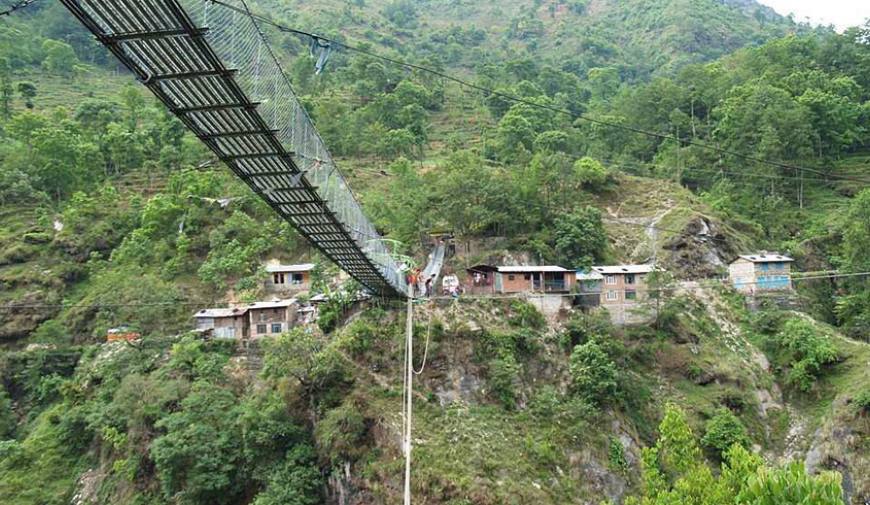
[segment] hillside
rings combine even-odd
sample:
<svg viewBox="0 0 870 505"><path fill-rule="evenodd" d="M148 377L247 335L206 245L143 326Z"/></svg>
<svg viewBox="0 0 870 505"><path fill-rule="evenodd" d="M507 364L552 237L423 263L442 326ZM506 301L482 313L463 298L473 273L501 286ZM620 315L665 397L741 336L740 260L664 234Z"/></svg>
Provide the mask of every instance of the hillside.
<svg viewBox="0 0 870 505"><path fill-rule="evenodd" d="M533 57L583 75L591 68L614 66L627 80L646 80L652 75L668 74L686 64L711 60L744 46L755 45L798 29L792 23L756 2L722 2L706 0L615 1L611 0L484 1L440 0L413 1L403 0L369 0L357 2L319 2L259 0L262 10L295 26L312 27L318 33L341 36L393 48L400 53L440 61L448 66L473 67L506 59Z"/></svg>
<svg viewBox="0 0 870 505"><path fill-rule="evenodd" d="M425 262L431 232L450 232L456 247L443 272L460 274L476 264L553 265L582 270L601 264L654 264L662 269L638 325L615 326L607 312L574 305L580 295L461 296L415 303L414 502L457 505L514 503L575 504L770 503L864 504L870 499L870 201L870 25L839 34L799 26L750 0L563 1L251 0L252 8L279 21L369 47L377 53L439 68L504 94L483 93L352 52L336 49L318 76L304 37L263 29L366 212L406 257ZM222 165L55 2L38 2L0 22L0 503L15 505L285 505L401 503L401 408L405 305L397 300L350 301L355 286ZM190 317L203 307L239 307L268 298L265 262L317 263L303 301L322 293L318 321L250 342L204 338ZM721 281L735 255L767 250L794 256L794 291L748 300ZM136 342L105 342L108 329L124 325L142 334Z"/></svg>

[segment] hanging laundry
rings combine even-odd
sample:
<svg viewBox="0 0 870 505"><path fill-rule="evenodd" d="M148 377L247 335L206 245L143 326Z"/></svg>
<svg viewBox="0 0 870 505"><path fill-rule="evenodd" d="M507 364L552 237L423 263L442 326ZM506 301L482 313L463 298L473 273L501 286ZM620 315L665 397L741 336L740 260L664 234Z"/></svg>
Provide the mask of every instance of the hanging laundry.
<svg viewBox="0 0 870 505"><path fill-rule="evenodd" d="M320 37L313 36L311 40L310 48L310 54L312 58L317 58L315 65L315 74L318 75L322 72L328 60L331 53L331 46L330 42L319 38Z"/></svg>

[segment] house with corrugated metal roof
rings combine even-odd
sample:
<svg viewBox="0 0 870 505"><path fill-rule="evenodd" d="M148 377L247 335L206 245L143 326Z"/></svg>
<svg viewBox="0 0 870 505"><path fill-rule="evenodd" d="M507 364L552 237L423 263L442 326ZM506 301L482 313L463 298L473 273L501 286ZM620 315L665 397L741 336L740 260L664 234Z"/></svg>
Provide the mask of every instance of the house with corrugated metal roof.
<svg viewBox="0 0 870 505"><path fill-rule="evenodd" d="M646 276L654 270L654 265L611 265L609 266L593 266L592 271L599 273L602 277L600 301L602 305L629 304L646 299Z"/></svg>
<svg viewBox="0 0 870 505"><path fill-rule="evenodd" d="M296 324L300 307L296 299L276 299L271 301L260 301L236 307L226 308L213 308L203 309L194 314L197 331L210 334L217 338L235 339L244 340L276 335L286 332Z"/></svg>
<svg viewBox="0 0 870 505"><path fill-rule="evenodd" d="M771 254L765 253L741 255L729 264L729 279L733 287L738 291L745 294L753 294L757 292L785 291L792 289L791 274L791 265L795 260L782 254Z"/></svg>
<svg viewBox="0 0 870 505"><path fill-rule="evenodd" d="M590 269L577 270L575 273L575 290L578 294L575 304L584 307L596 307L600 305L601 301L602 286L604 277L600 272L590 268Z"/></svg>
<svg viewBox="0 0 870 505"><path fill-rule="evenodd" d="M286 299L252 303L246 306L248 312L251 338L278 335L287 331L295 325L298 315L298 304L296 299Z"/></svg>
<svg viewBox="0 0 870 505"><path fill-rule="evenodd" d="M240 308L213 308L203 309L194 314L194 318L196 322L196 330L204 333L209 332L216 338L239 339L245 339L249 337L249 326L248 310L245 306Z"/></svg>
<svg viewBox="0 0 870 505"><path fill-rule="evenodd" d="M317 267L312 263L285 265L281 264L272 264L266 265L266 270L268 274L265 284L266 291L274 293L284 293L305 291L311 288L312 271Z"/></svg>
<svg viewBox="0 0 870 505"><path fill-rule="evenodd" d="M559 266L526 266L499 266L495 272L495 292L502 293L538 292L549 293L567 293L572 289L576 273Z"/></svg>

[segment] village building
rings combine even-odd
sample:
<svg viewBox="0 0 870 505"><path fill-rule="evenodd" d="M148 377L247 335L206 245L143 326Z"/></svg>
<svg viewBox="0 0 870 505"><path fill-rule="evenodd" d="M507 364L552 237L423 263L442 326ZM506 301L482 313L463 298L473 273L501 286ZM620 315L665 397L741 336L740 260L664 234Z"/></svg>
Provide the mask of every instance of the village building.
<svg viewBox="0 0 870 505"><path fill-rule="evenodd" d="M126 325L122 325L122 326L111 328L107 331L106 342L115 342L120 341L133 342L141 338L141 334L137 331Z"/></svg>
<svg viewBox="0 0 870 505"><path fill-rule="evenodd" d="M792 289L791 274L791 265L794 261L792 258L778 254L761 253L752 255L741 255L729 265L729 279L733 287L739 292L746 294L753 294L757 292L786 291Z"/></svg>
<svg viewBox="0 0 870 505"><path fill-rule="evenodd" d="M577 294L575 304L583 307L598 307L601 303L602 284L605 277L601 273L593 269L587 270L578 270L575 274L575 291Z"/></svg>
<svg viewBox="0 0 870 505"><path fill-rule="evenodd" d="M247 339L249 336L249 320L247 312L247 308L210 308L198 311L194 316L196 323L196 330L203 333L209 333L217 338L236 339Z"/></svg>
<svg viewBox="0 0 870 505"><path fill-rule="evenodd" d="M295 325L298 315L298 305L297 300L293 299L262 302L256 302L247 306L249 317L250 333L252 339L261 337L278 335L287 331Z"/></svg>
<svg viewBox="0 0 870 505"><path fill-rule="evenodd" d="M495 285L494 291L502 294L526 292L561 293L570 292L574 283L575 273L559 266L499 266L494 273Z"/></svg>
<svg viewBox="0 0 870 505"><path fill-rule="evenodd" d="M646 286L645 277L655 269L652 265L615 265L613 266L593 266L592 270L602 275L600 299L601 306L631 304L646 299Z"/></svg>
<svg viewBox="0 0 870 505"><path fill-rule="evenodd" d="M202 309L193 315L196 322L196 331L209 334L216 338L235 339L244 340L276 335L286 332L296 324L298 317L299 307L296 299L288 299L250 303L244 306L231 308L216 308Z"/></svg>
<svg viewBox="0 0 870 505"><path fill-rule="evenodd" d="M308 262L307 264L286 265L278 264L267 265L266 269L268 276L265 282L265 288L267 292L276 293L284 293L305 291L311 288L312 273L316 265Z"/></svg>
<svg viewBox="0 0 870 505"><path fill-rule="evenodd" d="M466 269L467 278L466 281L467 291L471 294L490 294L495 292L495 278L498 268L491 265L479 264L470 267Z"/></svg>

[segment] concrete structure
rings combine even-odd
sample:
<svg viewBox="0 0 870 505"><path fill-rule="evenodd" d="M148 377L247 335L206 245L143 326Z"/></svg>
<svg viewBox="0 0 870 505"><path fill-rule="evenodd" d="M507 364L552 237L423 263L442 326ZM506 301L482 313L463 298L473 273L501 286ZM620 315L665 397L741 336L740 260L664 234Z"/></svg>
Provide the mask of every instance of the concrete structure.
<svg viewBox="0 0 870 505"><path fill-rule="evenodd" d="M575 273L575 291L578 295L575 304L584 307L596 307L600 305L601 301L602 286L604 277L599 271L593 270L580 270Z"/></svg>
<svg viewBox="0 0 870 505"><path fill-rule="evenodd" d="M283 293L304 291L311 289L311 275L316 265L310 263L306 264L288 265L275 264L266 266L266 270L269 275L265 283L266 291L274 293Z"/></svg>
<svg viewBox="0 0 870 505"><path fill-rule="evenodd" d="M597 272L603 276L600 302L602 306L638 303L646 298L646 288L645 277L655 268L651 265L616 265L612 266L594 266L592 270Z"/></svg>
<svg viewBox="0 0 870 505"><path fill-rule="evenodd" d="M739 292L746 294L753 294L757 292L784 291L792 289L791 277L791 265L794 261L792 258L778 254L761 253L752 255L741 255L729 265L729 279L733 287Z"/></svg>
<svg viewBox="0 0 870 505"><path fill-rule="evenodd" d="M196 329L200 331L210 331L216 338L239 339L245 339L249 337L249 330L250 324L247 312L247 308L212 308L210 309L203 309L193 315L196 321Z"/></svg>
<svg viewBox="0 0 870 505"><path fill-rule="evenodd" d="M266 302L256 302L247 306L249 317L250 330L251 338L278 335L287 331L296 324L298 313L297 299L288 299L286 300L278 300Z"/></svg>
<svg viewBox="0 0 870 505"><path fill-rule="evenodd" d="M296 299L287 299L252 303L241 307L229 308L214 308L201 310L194 315L196 322L196 330L202 332L209 332L216 338L220 338L244 340L280 334L287 331L294 326L297 320L299 308Z"/></svg>
<svg viewBox="0 0 870 505"><path fill-rule="evenodd" d="M495 292L502 293L537 292L552 293L566 293L572 290L576 273L559 266L500 266L495 273Z"/></svg>

